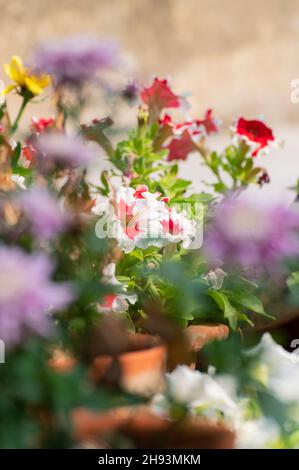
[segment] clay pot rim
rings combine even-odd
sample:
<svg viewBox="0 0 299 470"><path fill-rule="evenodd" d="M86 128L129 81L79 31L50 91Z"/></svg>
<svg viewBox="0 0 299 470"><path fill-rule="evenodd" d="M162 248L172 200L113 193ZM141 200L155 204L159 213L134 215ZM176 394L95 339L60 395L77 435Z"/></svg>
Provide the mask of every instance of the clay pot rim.
<svg viewBox="0 0 299 470"><path fill-rule="evenodd" d="M200 351L204 346L212 341L218 340L223 340L227 338L230 332L228 325L219 322L215 323L209 322L201 322L201 323L189 325L185 330L185 334L188 339L189 345L190 350L194 352Z"/></svg>
<svg viewBox="0 0 299 470"><path fill-rule="evenodd" d="M153 335L146 333L141 333L129 333L128 338L129 342L128 349L122 352L115 354L97 354L94 358L119 357L128 356L137 353L151 351L155 349L166 349L166 347L162 340L159 336ZM144 340L144 343L142 345L142 341L138 341L134 343L135 339L139 340ZM133 340L133 345L130 345L130 340Z"/></svg>
<svg viewBox="0 0 299 470"><path fill-rule="evenodd" d="M159 351L163 352L166 351L166 346L163 344L158 344L156 345L148 348L138 349L131 351L126 352L119 354L114 355L104 354L99 354L95 356L94 361L96 361L100 359L104 360L113 358L118 359L131 359L134 355L138 354L146 354L144 355L152 354L153 351Z"/></svg>

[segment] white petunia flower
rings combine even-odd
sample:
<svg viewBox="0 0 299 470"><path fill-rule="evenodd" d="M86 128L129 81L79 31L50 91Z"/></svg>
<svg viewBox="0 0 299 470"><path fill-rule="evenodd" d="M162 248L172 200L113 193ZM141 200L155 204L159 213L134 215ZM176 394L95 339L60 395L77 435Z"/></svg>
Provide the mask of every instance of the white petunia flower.
<svg viewBox="0 0 299 470"><path fill-rule="evenodd" d="M265 333L262 338L260 344L248 351L249 356L259 354L256 366L253 370L254 376L258 379L268 388L270 392L277 396L277 398L284 402L295 402L299 403L299 363L298 358L294 353L290 353L274 341L269 333Z"/></svg>
<svg viewBox="0 0 299 470"><path fill-rule="evenodd" d="M244 420L239 422L235 429L236 433L236 447L240 449L260 449L271 448L275 442L279 439L280 435L279 427L275 421L269 418L265 417L260 418L255 420L246 421Z"/></svg>
<svg viewBox="0 0 299 470"><path fill-rule="evenodd" d="M186 366L178 366L173 372L167 375L167 386L165 394L158 397L154 402L154 407L159 410L169 402L183 405L187 407L191 413L195 414L200 408L200 413L214 418L219 412L228 417L232 417L237 410L236 404L223 387L220 386L214 378L207 374L195 371Z"/></svg>
<svg viewBox="0 0 299 470"><path fill-rule="evenodd" d="M11 176L11 180L21 189L25 190L27 189L25 183L25 177L22 176L17 174L12 174Z"/></svg>

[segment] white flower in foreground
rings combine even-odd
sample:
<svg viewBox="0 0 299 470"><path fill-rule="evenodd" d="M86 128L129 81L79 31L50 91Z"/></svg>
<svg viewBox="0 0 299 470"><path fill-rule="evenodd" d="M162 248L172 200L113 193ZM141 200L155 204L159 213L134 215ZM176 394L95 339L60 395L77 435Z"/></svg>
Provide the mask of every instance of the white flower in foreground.
<svg viewBox="0 0 299 470"><path fill-rule="evenodd" d="M250 418L250 398L242 397L237 398L237 384L235 378L230 375L217 375L210 367L208 374L193 370L186 366L179 366L171 373L166 375L166 389L164 393L155 396L152 402L152 410L158 414L171 416L176 410L175 405L182 405L190 415L202 416L222 422L236 433L236 447L242 449L252 449L273 448L278 446L281 435L279 425L272 418L263 416L256 418Z"/></svg>
<svg viewBox="0 0 299 470"><path fill-rule="evenodd" d="M107 236L116 239L119 245L126 253L130 252L136 247L145 249L150 246L154 246L161 247L170 242L176 243L181 242L186 249L195 238L196 232L196 226L195 221L191 221L183 214L168 206L168 202L166 198L161 199L159 193L150 193L145 185L136 189L124 187L119 188L109 199L106 204L98 201L93 209L93 213L102 216L97 225L97 234L101 237Z"/></svg>
<svg viewBox="0 0 299 470"><path fill-rule="evenodd" d="M98 311L102 313L122 313L128 310L130 304L135 304L137 300L137 294L127 292L125 286L116 279L115 274L115 267L116 267L114 263L109 263L103 270L103 276L102 283L119 286L120 292L105 295L102 303L98 305Z"/></svg>
<svg viewBox="0 0 299 470"><path fill-rule="evenodd" d="M247 421L240 421L238 425L235 429L236 433L236 447L242 449L260 449L271 448L280 437L280 433L279 428L277 424L274 420L264 417L255 420Z"/></svg>
<svg viewBox="0 0 299 470"><path fill-rule="evenodd" d="M11 180L21 189L25 190L27 189L25 183L25 177L17 174L12 174L11 176Z"/></svg>
<svg viewBox="0 0 299 470"><path fill-rule="evenodd" d="M292 353L287 352L285 349L274 341L269 333L265 333L262 338L260 343L254 348L247 352L251 355L259 354L256 366L253 371L254 376L258 379L279 399L284 402L295 402L299 403L299 362L297 356Z"/></svg>
<svg viewBox="0 0 299 470"><path fill-rule="evenodd" d="M167 412L167 405L174 403L183 405L187 407L189 411L195 414L200 408L200 414L214 417L219 412L225 414L223 415L229 417L237 412L237 406L224 389L208 374L193 370L186 366L178 366L173 372L167 375L167 388L164 396L160 396L154 400L154 407L159 411L165 404Z"/></svg>

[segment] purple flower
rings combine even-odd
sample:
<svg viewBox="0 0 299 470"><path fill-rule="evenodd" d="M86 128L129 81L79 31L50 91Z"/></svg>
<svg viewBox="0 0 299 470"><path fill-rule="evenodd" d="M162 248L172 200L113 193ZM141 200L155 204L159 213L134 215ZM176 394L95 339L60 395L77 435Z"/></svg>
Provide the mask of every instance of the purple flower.
<svg viewBox="0 0 299 470"><path fill-rule="evenodd" d="M216 263L220 261L233 265L237 265L250 268L278 268L285 258L295 255L299 255L299 213L294 209L281 206L275 206L267 207L244 200L228 198L217 209L211 225L206 235L204 243L205 251L211 261Z"/></svg>
<svg viewBox="0 0 299 470"><path fill-rule="evenodd" d="M79 86L93 78L97 72L113 68L118 64L119 60L118 48L116 43L112 41L100 40L94 37L86 36L76 36L46 43L37 50L34 59L34 63L37 69L47 73L53 76L56 85L67 84Z"/></svg>
<svg viewBox="0 0 299 470"><path fill-rule="evenodd" d="M19 199L22 210L30 221L32 233L40 240L49 240L53 238L67 227L69 219L66 213L64 213L59 203L57 198L46 189L42 188L33 188L29 190L22 192Z"/></svg>
<svg viewBox="0 0 299 470"><path fill-rule="evenodd" d="M95 159L96 155L94 149L86 144L80 137L71 137L56 132L52 133L43 134L37 139L35 144L38 156L38 162L42 170L48 170L52 168L54 164L61 166L73 167L80 166L85 167Z"/></svg>
<svg viewBox="0 0 299 470"><path fill-rule="evenodd" d="M140 88L136 80L129 80L125 85L122 90L121 94L122 98L131 103L138 99L139 94L139 90Z"/></svg>
<svg viewBox="0 0 299 470"><path fill-rule="evenodd" d="M47 335L51 333L52 325L51 319L49 313L62 308L68 304L72 299L72 292L70 286L66 284L60 284L52 282L50 278L53 268L51 260L44 254L27 254L18 248L7 247L1 246L0 251L0 337L8 347L16 344L22 340L28 333L33 332L40 335Z"/></svg>

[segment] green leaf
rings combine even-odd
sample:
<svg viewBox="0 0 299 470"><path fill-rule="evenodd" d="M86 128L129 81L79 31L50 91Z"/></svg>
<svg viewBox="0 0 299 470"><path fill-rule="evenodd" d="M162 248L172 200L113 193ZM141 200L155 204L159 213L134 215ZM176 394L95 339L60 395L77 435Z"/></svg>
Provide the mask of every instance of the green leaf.
<svg viewBox="0 0 299 470"><path fill-rule="evenodd" d="M113 156L113 147L110 141L104 133L105 130L110 127L113 123L112 119L108 117L100 120L96 122L89 126L83 125L81 127L81 131L86 139L93 141L99 144L105 151L109 156Z"/></svg>
<svg viewBox="0 0 299 470"><path fill-rule="evenodd" d="M143 261L144 258L142 250L136 249L130 253L129 256L137 259L141 261Z"/></svg>
<svg viewBox="0 0 299 470"><path fill-rule="evenodd" d="M267 314L264 310L263 304L262 303L259 298L252 294L248 292L242 291L237 292L229 293L230 299L240 305L256 313L258 313L269 318L273 319L275 318Z"/></svg>
<svg viewBox="0 0 299 470"><path fill-rule="evenodd" d="M187 197L179 197L172 201L172 202L181 203L185 203L183 202L190 203L198 203L207 204L214 200L216 198L215 197L207 193L200 193L196 194L193 194Z"/></svg>
<svg viewBox="0 0 299 470"><path fill-rule="evenodd" d="M290 290L294 290L292 289L299 287L299 271L295 272L294 272L288 277L287 281L287 285Z"/></svg>
<svg viewBox="0 0 299 470"><path fill-rule="evenodd" d="M246 292L242 291L244 292L232 292L231 297L234 301L250 310L256 312L256 313L265 314L264 308L262 303L259 298L254 295L250 293Z"/></svg>
<svg viewBox="0 0 299 470"><path fill-rule="evenodd" d="M18 142L12 153L11 158L11 164L14 169L17 165L19 158L21 154L21 151L22 147L20 142Z"/></svg>
<svg viewBox="0 0 299 470"><path fill-rule="evenodd" d="M224 294L218 291L210 291L209 294L214 300L218 306L223 312L224 313L224 317L228 320L230 327L234 330L236 329L238 320L238 312L235 307L232 306L227 296Z"/></svg>

